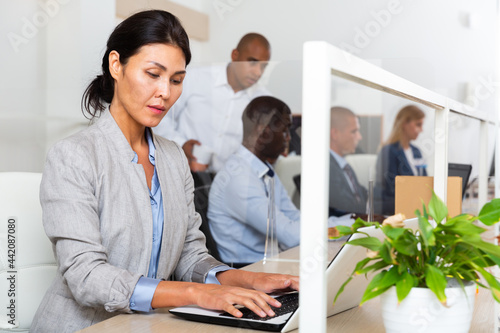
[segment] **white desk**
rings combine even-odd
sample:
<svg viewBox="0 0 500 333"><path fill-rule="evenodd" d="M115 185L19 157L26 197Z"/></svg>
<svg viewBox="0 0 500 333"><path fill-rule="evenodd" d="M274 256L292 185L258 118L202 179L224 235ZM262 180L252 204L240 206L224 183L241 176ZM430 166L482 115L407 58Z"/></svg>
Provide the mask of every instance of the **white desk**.
<svg viewBox="0 0 500 333"><path fill-rule="evenodd" d="M163 332L184 332L188 333L207 332L228 333L263 332L253 330L229 327L193 322L182 319L168 313L168 309L160 309L151 313L145 314L122 314L92 326L79 332L86 333L96 333L104 332L109 333L146 332L150 333ZM364 305L327 318L327 332L344 333L369 332L374 333L385 332L380 312L379 297L364 304ZM494 301L488 290L480 289L476 298L471 333L477 333L494 332ZM298 274L299 268L299 248L297 247L282 253L278 256L284 261L270 261L264 265L260 262L247 266L243 270L254 271L275 272L289 274ZM329 242L329 257L331 260L342 244L335 242Z"/></svg>

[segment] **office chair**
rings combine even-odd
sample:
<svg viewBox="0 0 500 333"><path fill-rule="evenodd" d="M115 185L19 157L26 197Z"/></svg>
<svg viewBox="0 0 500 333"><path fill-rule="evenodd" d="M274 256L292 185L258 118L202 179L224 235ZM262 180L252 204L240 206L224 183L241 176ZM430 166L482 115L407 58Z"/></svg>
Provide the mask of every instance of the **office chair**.
<svg viewBox="0 0 500 333"><path fill-rule="evenodd" d="M44 231L42 223L42 212L39 200L41 173L4 172L0 174L0 289L1 295L0 300L6 300L1 304L0 321L0 332L28 332L30 328L34 315L45 293L56 274L57 266L52 249L52 245ZM13 310L11 304L15 304L15 310ZM11 309L6 308L11 305ZM11 321L15 318L15 322Z"/></svg>
<svg viewBox="0 0 500 333"><path fill-rule="evenodd" d="M215 176L216 175L212 173L207 171L199 171L197 172L191 172L193 179L195 188L201 187L204 186L210 186Z"/></svg>
<svg viewBox="0 0 500 333"><path fill-rule="evenodd" d="M205 174L200 172L198 172L192 175L196 178L195 179L197 184L194 191L194 200L195 210L201 215L202 223L200 229L204 234L206 238L206 246L210 254L216 259L222 262L217 247L216 243L212 236L208 223L207 213L208 209L208 199L212 178L209 174Z"/></svg>
<svg viewBox="0 0 500 333"><path fill-rule="evenodd" d="M344 157L354 171L359 183L368 190L370 177L371 175L372 179L370 180L375 180L375 175L377 155L375 154L351 154Z"/></svg>
<svg viewBox="0 0 500 333"><path fill-rule="evenodd" d="M210 230L207 214L208 208L210 186L213 176L202 172L197 172L192 174L196 179L197 186L195 187L194 194L194 200L195 210L201 215L202 222L200 229L204 234L206 238L206 246L210 254L217 260L224 263L233 268L240 268L248 265L252 263L227 263L222 261L215 241Z"/></svg>
<svg viewBox="0 0 500 333"><path fill-rule="evenodd" d="M298 208L300 208L300 196L293 179L293 177L301 173L301 155L291 155L286 157L280 157L276 162L274 167L275 171L288 194L294 204Z"/></svg>

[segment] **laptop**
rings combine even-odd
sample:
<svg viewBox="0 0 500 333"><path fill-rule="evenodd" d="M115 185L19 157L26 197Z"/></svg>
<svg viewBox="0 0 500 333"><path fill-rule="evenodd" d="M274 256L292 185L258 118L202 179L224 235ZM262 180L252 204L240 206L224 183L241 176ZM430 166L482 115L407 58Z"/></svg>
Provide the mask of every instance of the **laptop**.
<svg viewBox="0 0 500 333"><path fill-rule="evenodd" d="M448 166L448 177L457 176L462 178L462 198L465 198L466 191L468 183L472 168L472 165L468 164L449 163Z"/></svg>
<svg viewBox="0 0 500 333"><path fill-rule="evenodd" d="M345 244L335 256L328 266L326 272L328 293L327 294L327 316L331 316L355 307L359 305L365 290L374 273L368 275L368 279L363 275L357 275L351 280L337 300L335 304L333 304L334 299L339 289L353 271L357 263L366 257L366 250L364 247ZM287 332L298 328L299 318L298 295L297 291L277 297L288 297L296 301L290 312L263 320L255 315L256 318L236 318L222 311L207 310L196 306L188 306L178 307L170 310L170 313L189 320L213 324L247 328L258 330L278 332ZM374 227L368 227L363 230L371 236L376 237L383 241L384 235L382 231ZM415 230L418 229L418 220L414 218L405 221L406 226ZM358 234L351 236L350 240L360 238L365 236ZM242 312L249 309L243 308ZM278 313L279 309L274 311Z"/></svg>

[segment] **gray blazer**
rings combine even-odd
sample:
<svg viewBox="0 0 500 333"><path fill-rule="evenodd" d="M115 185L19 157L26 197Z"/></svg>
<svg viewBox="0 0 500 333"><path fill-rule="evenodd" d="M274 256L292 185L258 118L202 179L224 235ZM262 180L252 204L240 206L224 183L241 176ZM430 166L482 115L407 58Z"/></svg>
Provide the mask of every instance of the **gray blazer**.
<svg viewBox="0 0 500 333"><path fill-rule="evenodd" d="M53 245L58 264L58 271L55 279L42 301L33 321L31 332L73 332L124 312L130 312L129 301L139 277L147 275L152 245L152 213L144 169L141 165L131 162L135 155L125 137L109 112L104 112L98 121L87 129L59 142L49 151L41 184L40 197L43 213L44 228ZM153 136L156 152L155 160L164 202L164 226L157 278L203 282L210 269L221 264L207 253L204 234L199 230L201 219L195 211L193 200L193 182L183 150L176 144L159 136Z"/></svg>

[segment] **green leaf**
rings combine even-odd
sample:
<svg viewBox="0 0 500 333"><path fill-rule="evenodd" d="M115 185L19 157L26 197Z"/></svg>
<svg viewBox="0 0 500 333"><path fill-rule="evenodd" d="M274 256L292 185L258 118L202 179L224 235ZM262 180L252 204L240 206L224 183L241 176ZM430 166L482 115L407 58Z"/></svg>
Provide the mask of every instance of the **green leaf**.
<svg viewBox="0 0 500 333"><path fill-rule="evenodd" d="M425 262L428 264L433 265L434 265L436 261L437 255L436 247L430 247L428 248L428 252L426 255L427 258Z"/></svg>
<svg viewBox="0 0 500 333"><path fill-rule="evenodd" d="M428 212L426 208L425 204L422 199L423 209L423 214L424 218L428 220L429 218Z"/></svg>
<svg viewBox="0 0 500 333"><path fill-rule="evenodd" d="M440 223L447 217L448 213L448 210L446 206L442 200L436 195L434 191L432 191L432 195L431 199L429 203L429 213L430 215L438 225Z"/></svg>
<svg viewBox="0 0 500 333"><path fill-rule="evenodd" d="M354 270L353 274L364 268L372 259L367 257L367 258L364 259L358 262Z"/></svg>
<svg viewBox="0 0 500 333"><path fill-rule="evenodd" d="M375 263L369 266L367 266L361 269L356 271L357 274L365 274L372 271L379 271L379 270L391 265L393 263L387 263L382 260L380 260Z"/></svg>
<svg viewBox="0 0 500 333"><path fill-rule="evenodd" d="M404 260L399 260L397 266L399 274L401 275L405 272L407 272L409 268L407 264L406 259L405 261L403 257L402 259ZM407 258L406 256L405 258Z"/></svg>
<svg viewBox="0 0 500 333"><path fill-rule="evenodd" d="M454 217L447 219L447 221L443 224L446 226L450 226L454 225L457 221L466 221L470 223L476 218L473 217L469 214L461 214Z"/></svg>
<svg viewBox="0 0 500 333"><path fill-rule="evenodd" d="M420 233L424 242L425 247L434 246L435 244L435 237L432 226L426 217L421 215L419 211L417 211L416 214L418 218Z"/></svg>
<svg viewBox="0 0 500 333"><path fill-rule="evenodd" d="M361 305L367 301L373 298L378 296L387 290L390 287L384 288L379 288L379 285L387 273L388 272L384 270L373 277L366 289L361 301L360 304Z"/></svg>
<svg viewBox="0 0 500 333"><path fill-rule="evenodd" d="M344 236L353 234L354 231L350 227L342 225L338 225L335 227L341 236Z"/></svg>
<svg viewBox="0 0 500 333"><path fill-rule="evenodd" d="M373 222L369 222L365 221L360 218L357 218L353 225L352 224L352 229L355 230L356 230L363 227L367 227L375 225L377 225Z"/></svg>
<svg viewBox="0 0 500 333"><path fill-rule="evenodd" d="M368 258L366 258L358 262L354 270L351 274L349 278L343 283L336 295L333 303L335 304L336 301L339 296L343 291L345 287L353 278L353 277L357 270L361 269L372 259Z"/></svg>
<svg viewBox="0 0 500 333"><path fill-rule="evenodd" d="M483 206L479 214L478 219L483 223L488 226L492 225L496 223L500 220L500 198L495 198L488 203Z"/></svg>
<svg viewBox="0 0 500 333"><path fill-rule="evenodd" d="M408 295L411 290L415 285L416 281L414 277L410 274L408 272L404 272L396 283L396 291L398 299L398 303L399 303Z"/></svg>
<svg viewBox="0 0 500 333"><path fill-rule="evenodd" d="M392 266L389 270L384 276L382 280L380 282L376 289L381 289L381 288L385 289L392 286L396 285L397 282L400 278L400 274L398 273L397 266Z"/></svg>
<svg viewBox="0 0 500 333"><path fill-rule="evenodd" d="M425 275L425 281L428 288L432 290L438 299L441 303L445 304L446 300L445 290L447 283L445 276L442 271L437 268L437 267L426 264Z"/></svg>
<svg viewBox="0 0 500 333"><path fill-rule="evenodd" d="M391 252L392 247L388 240L386 239L385 238L384 242L380 248L379 253L379 254L385 263L390 264L394 264L395 262L394 254L392 253Z"/></svg>
<svg viewBox="0 0 500 333"><path fill-rule="evenodd" d="M417 247L417 242L415 237L408 231L401 236L395 240L393 241L393 245L396 250L401 253L407 255L412 256L416 254L418 250Z"/></svg>
<svg viewBox="0 0 500 333"><path fill-rule="evenodd" d="M457 220L451 225L446 224L440 226L439 230L445 230L449 232L457 234L461 236L466 235L478 234L484 233L485 229L475 225L470 221L468 220Z"/></svg>
<svg viewBox="0 0 500 333"><path fill-rule="evenodd" d="M476 270L481 274L488 284L492 293L492 295L497 302L500 302L500 284L493 275L487 272L487 271L480 267L475 267Z"/></svg>
<svg viewBox="0 0 500 333"><path fill-rule="evenodd" d="M378 238L374 237L363 237L365 238L360 238L352 240L346 243L349 244L358 246L362 246L369 249L373 251L379 251L379 249L382 245L382 244Z"/></svg>
<svg viewBox="0 0 500 333"><path fill-rule="evenodd" d="M334 299L333 304L335 304L337 300L340 295L344 290L346 285L353 279L353 276L350 276L342 285L338 291Z"/></svg>
<svg viewBox="0 0 500 333"><path fill-rule="evenodd" d="M385 235L392 240L394 240L401 236L405 231L407 229L401 228L395 228L389 225L385 225L387 226L383 226L382 229Z"/></svg>
<svg viewBox="0 0 500 333"><path fill-rule="evenodd" d="M491 260L493 260L496 264L500 266L500 247L491 243L486 242L481 239L478 235L465 235L458 240L463 242L483 251L490 255Z"/></svg>

